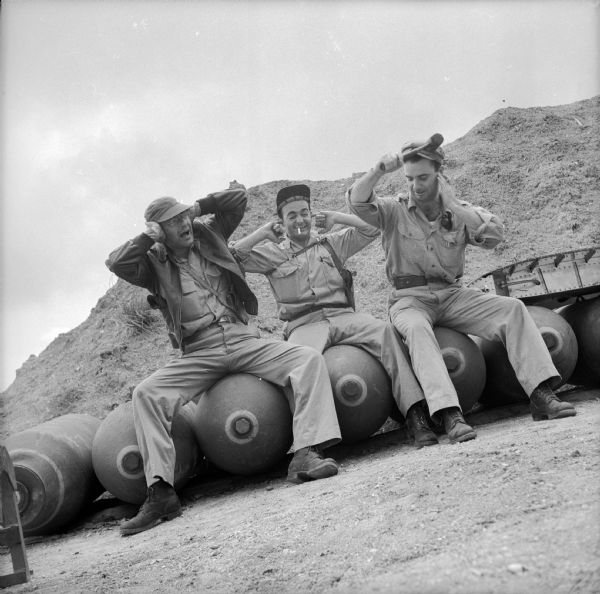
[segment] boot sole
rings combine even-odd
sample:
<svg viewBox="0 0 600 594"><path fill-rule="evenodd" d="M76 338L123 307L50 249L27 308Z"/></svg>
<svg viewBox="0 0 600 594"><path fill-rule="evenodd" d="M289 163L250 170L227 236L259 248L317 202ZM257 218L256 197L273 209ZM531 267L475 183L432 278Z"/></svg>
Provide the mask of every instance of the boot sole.
<svg viewBox="0 0 600 594"><path fill-rule="evenodd" d="M421 442L414 441L414 444L417 449L421 449L421 448L430 446L439 445L439 443L437 439L433 440L419 441Z"/></svg>
<svg viewBox="0 0 600 594"><path fill-rule="evenodd" d="M301 471L289 473L287 477L287 481L297 485L305 482L327 478L337 475L339 470L337 464L328 463L317 468L311 471Z"/></svg>
<svg viewBox="0 0 600 594"><path fill-rule="evenodd" d="M537 412L531 412L534 421L551 420L565 418L569 417L576 416L576 409L567 409L559 412L555 414L548 414Z"/></svg>
<svg viewBox="0 0 600 594"><path fill-rule="evenodd" d="M471 431L456 438L450 438L449 436L450 443L460 443L475 439L477 437L477 433L475 431Z"/></svg>
<svg viewBox="0 0 600 594"><path fill-rule="evenodd" d="M122 536L127 536L139 533L145 531L154 527L160 523L165 521L169 521L178 517L182 515L182 510L178 510L164 515L157 518L148 524L141 526L133 528L121 528L120 532Z"/></svg>

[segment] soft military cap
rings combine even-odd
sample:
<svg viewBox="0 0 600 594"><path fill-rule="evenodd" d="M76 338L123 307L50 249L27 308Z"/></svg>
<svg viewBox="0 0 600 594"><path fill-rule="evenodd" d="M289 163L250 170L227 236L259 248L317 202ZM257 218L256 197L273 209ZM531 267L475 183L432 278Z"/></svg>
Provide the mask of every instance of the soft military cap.
<svg viewBox="0 0 600 594"><path fill-rule="evenodd" d="M446 155L440 145L443 143L444 139L442 135L438 133L434 133L428 140L422 141L414 141L404 144L401 149L402 159L405 162L412 158L420 157L434 161L440 164L442 164Z"/></svg>
<svg viewBox="0 0 600 594"><path fill-rule="evenodd" d="M310 188L304 184L298 184L296 185L288 186L281 189L278 193L276 199L276 203L277 213L285 204L299 199L307 201L310 206Z"/></svg>
<svg viewBox="0 0 600 594"><path fill-rule="evenodd" d="M152 201L145 210L145 220L148 222L153 222L162 223L192 208L191 206L178 202L175 198L169 197L162 197Z"/></svg>

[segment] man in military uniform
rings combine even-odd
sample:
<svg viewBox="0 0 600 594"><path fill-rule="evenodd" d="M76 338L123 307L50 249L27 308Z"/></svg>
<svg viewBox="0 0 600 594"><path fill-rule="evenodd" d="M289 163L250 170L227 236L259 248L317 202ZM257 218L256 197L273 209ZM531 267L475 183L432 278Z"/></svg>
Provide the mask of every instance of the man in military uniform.
<svg viewBox="0 0 600 594"><path fill-rule="evenodd" d="M340 434L330 382L324 358L312 349L275 340L262 339L256 329L248 327L249 314L257 314L257 300L245 282L243 273L227 247L227 241L242 219L247 201L246 191L236 189L208 195L189 206L169 197L156 199L145 209L146 230L111 253L107 261L110 270L127 281L150 291L152 301L161 309L174 345L182 351L182 357L172 361L139 384L134 391L132 399L136 434L142 457L148 490L147 498L136 516L121 526L121 534L127 535L147 530L162 520L171 519L181 514L181 505L173 488L175 453L171 432L172 416L182 404L198 397L227 373L247 372L286 388L293 414L293 458L289 466L288 479L295 483L337 475L338 467L334 459L322 457L322 449L340 441ZM196 218L201 215L211 215L203 221Z"/></svg>
<svg viewBox="0 0 600 594"><path fill-rule="evenodd" d="M231 246L234 254L246 272L264 274L269 282L277 304L279 318L285 321L284 335L289 342L311 346L320 352L333 345L353 345L363 349L381 362L391 379L394 397L402 414L407 418L408 427L418 447L437 444L437 438L429 427L420 407L413 406L424 400L423 392L414 375L406 354L405 348L392 325L367 314L355 312L342 276L343 264L348 258L372 242L379 234L377 229L363 222L357 216L333 211L323 211L316 214L316 226L328 231L336 224L347 225L345 229L320 235L313 230L309 187L303 184L283 188L277 193L276 206L281 222L269 222Z"/></svg>
<svg viewBox="0 0 600 594"><path fill-rule="evenodd" d="M389 304L389 317L407 343L415 373L424 390L430 414L441 418L447 431L458 427L465 438L474 437L474 431L464 421L456 393L449 376L433 332L433 326L438 325L491 340L499 340L505 345L510 361L523 388L530 398L531 412L534 420L560 418L575 415L573 405L558 400L551 386L559 377L540 332L523 303L515 298L487 294L461 286L465 249L468 244L490 250L503 239L503 223L487 210L458 199L440 171L445 157L442 147L443 137L436 133L427 141L409 142L402 147L401 154L387 153L349 189L347 198L350 209L364 221L381 229L387 276L392 286ZM373 190L381 178L403 167L409 190L408 198L379 198Z"/></svg>

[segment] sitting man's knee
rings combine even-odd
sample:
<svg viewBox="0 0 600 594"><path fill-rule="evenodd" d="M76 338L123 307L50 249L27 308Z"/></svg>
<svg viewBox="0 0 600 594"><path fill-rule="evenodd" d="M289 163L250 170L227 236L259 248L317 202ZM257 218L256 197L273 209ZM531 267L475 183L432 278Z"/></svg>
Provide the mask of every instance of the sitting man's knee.
<svg viewBox="0 0 600 594"><path fill-rule="evenodd" d="M527 315L528 311L526 306L521 300L514 297L501 297L500 303L502 304L504 311L506 315L511 315L521 317L521 318Z"/></svg>
<svg viewBox="0 0 600 594"><path fill-rule="evenodd" d="M417 333L432 332L432 326L425 318L413 316L413 317L397 320L399 319L394 320L394 325L403 337L411 336Z"/></svg>
<svg viewBox="0 0 600 594"><path fill-rule="evenodd" d="M151 393L150 387L148 379L145 379L136 386L133 391L132 396L132 401L134 404L143 402L148 400Z"/></svg>
<svg viewBox="0 0 600 594"><path fill-rule="evenodd" d="M309 346L302 345L298 345L298 349L297 353L300 362L303 362L317 360L321 358L321 354L315 349Z"/></svg>

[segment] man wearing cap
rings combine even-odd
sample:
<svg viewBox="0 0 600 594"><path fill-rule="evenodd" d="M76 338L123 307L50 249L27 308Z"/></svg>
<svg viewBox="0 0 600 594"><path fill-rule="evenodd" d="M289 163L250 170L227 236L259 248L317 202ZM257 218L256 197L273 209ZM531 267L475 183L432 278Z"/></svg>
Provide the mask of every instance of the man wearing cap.
<svg viewBox="0 0 600 594"><path fill-rule="evenodd" d="M403 344L392 325L367 314L356 313L342 274L349 272L342 268L345 261L373 241L380 234L376 228L363 222L355 215L332 211L321 211L315 215L316 226L329 231L334 224L347 225L345 229L321 235L312 230L312 219L309 187L304 184L283 187L277 194L276 207L280 221L267 223L251 234L231 245L232 250L245 272L263 273L269 281L278 309L279 318L285 322L284 335L289 342L310 346L322 353L329 346L344 344L360 347L381 362L391 379L394 397L404 417L413 405L424 400L423 392L413 373ZM439 443L436 437L424 420L409 416L406 420L417 447Z"/></svg>
<svg viewBox="0 0 600 594"><path fill-rule="evenodd" d="M438 325L491 340L500 340L506 347L510 361L523 388L530 397L533 420L559 418L576 415L573 406L558 399L550 387L559 377L540 332L523 303L515 298L487 294L461 286L466 244L491 249L503 239L503 223L487 210L458 199L440 171L445 157L442 147L442 134L434 134L429 140L406 143L400 153L386 154L349 189L347 198L350 209L364 221L381 229L387 276L393 288L389 300L389 317L407 343L415 373L423 388L431 417L442 421L452 441L464 441L476 437L475 431L464 421L456 393L449 376L433 331L433 326ZM379 198L373 189L383 176L403 167L409 190L408 197Z"/></svg>
<svg viewBox="0 0 600 594"><path fill-rule="evenodd" d="M257 315L257 300L245 281L243 273L227 247L227 241L242 219L247 203L245 190L235 189L211 194L189 206L167 197L154 200L145 211L146 230L111 253L106 263L110 270L125 280L150 291L149 301L162 311L173 345L182 351L182 357L172 361L136 386L132 398L136 434L142 457L148 490L147 498L136 516L121 526L121 534L128 535L143 531L166 519L171 519L181 514L181 505L173 488L175 457L171 428L172 416L182 404L197 398L227 373L247 372L286 388L293 415L293 458L289 466L288 480L295 483L329 477L338 473L338 466L332 458L323 458L322 449L340 441L340 433L328 374L323 357L312 349L275 340L262 339L255 328L248 327L248 314ZM211 215L203 220L197 219L201 215Z"/></svg>

